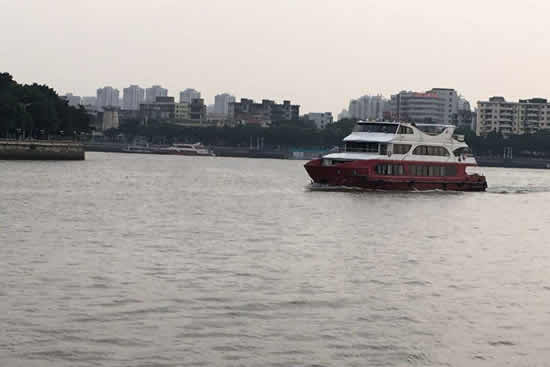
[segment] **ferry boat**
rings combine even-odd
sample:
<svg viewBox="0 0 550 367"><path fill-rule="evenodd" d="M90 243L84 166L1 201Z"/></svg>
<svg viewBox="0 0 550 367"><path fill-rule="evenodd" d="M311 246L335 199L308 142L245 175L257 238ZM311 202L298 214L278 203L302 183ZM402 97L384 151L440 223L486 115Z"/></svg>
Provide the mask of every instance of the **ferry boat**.
<svg viewBox="0 0 550 367"><path fill-rule="evenodd" d="M214 156L214 153L200 143L190 144L183 144L175 143L168 147L160 149L157 153L164 154L184 155L199 156Z"/></svg>
<svg viewBox="0 0 550 367"><path fill-rule="evenodd" d="M487 187L485 176L467 173L467 167L477 166L477 162L464 140L463 136L454 135L455 125L420 124L400 122L369 122L359 121L351 134L344 139L345 148L343 152L327 154L321 158L312 160L305 164L305 168L314 183L333 186L353 187L376 190L430 190L485 191Z"/></svg>

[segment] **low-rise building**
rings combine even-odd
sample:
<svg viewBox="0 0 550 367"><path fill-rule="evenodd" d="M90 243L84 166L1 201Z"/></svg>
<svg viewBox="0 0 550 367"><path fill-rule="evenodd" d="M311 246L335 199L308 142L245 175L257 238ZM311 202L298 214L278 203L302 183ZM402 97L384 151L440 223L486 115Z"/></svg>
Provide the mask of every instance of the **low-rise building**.
<svg viewBox="0 0 550 367"><path fill-rule="evenodd" d="M140 116L142 121L146 125L153 120L159 121L166 120L171 120L175 118L175 106L174 97L162 96L156 98L153 103L146 103L140 104Z"/></svg>
<svg viewBox="0 0 550 367"><path fill-rule="evenodd" d="M424 93L403 91L391 97L391 101L392 113L395 120L407 122L443 124L444 120L444 113L445 107L444 102L436 93Z"/></svg>
<svg viewBox="0 0 550 367"><path fill-rule="evenodd" d="M229 102L229 114L231 119L239 123L252 124L257 124L265 126L277 121L291 121L299 119L299 105L292 105L290 101L286 100L281 104L278 104L271 100L264 100L260 103L256 103L251 99L242 98L240 102Z"/></svg>
<svg viewBox="0 0 550 367"><path fill-rule="evenodd" d="M456 90L449 88L433 88L425 93L434 94L438 96L443 103L443 113L441 123L447 125L458 125L459 98Z"/></svg>
<svg viewBox="0 0 550 367"><path fill-rule="evenodd" d="M194 98L196 99L192 99L190 105L189 104L190 110L190 120L203 123L202 122L206 121L207 111L206 105L204 103L204 99L198 98Z"/></svg>
<svg viewBox="0 0 550 367"><path fill-rule="evenodd" d="M479 101L477 104L476 129L476 134L480 136L484 136L492 132L495 132L506 136L522 134L531 134L541 130L550 128L550 104L547 99L539 98L534 98L510 102L506 101L504 97L492 97L487 101Z"/></svg>
<svg viewBox="0 0 550 367"><path fill-rule="evenodd" d="M390 105L393 119L408 122L427 123L451 125L468 124L470 121L462 121L459 119L468 119L469 115L467 112L462 112L460 106L464 107L464 111L470 111L469 105L454 89L448 88L434 88L426 92L420 92L403 91L391 97Z"/></svg>
<svg viewBox="0 0 550 367"><path fill-rule="evenodd" d="M175 107L174 113L175 119L179 121L186 120L190 120L191 117L190 112L190 104L188 103L176 103L174 107Z"/></svg>
<svg viewBox="0 0 550 367"><path fill-rule="evenodd" d="M314 122L318 129L323 129L327 126L333 123L333 117L331 112L326 112L322 113L309 113L304 115L303 118L311 121Z"/></svg>

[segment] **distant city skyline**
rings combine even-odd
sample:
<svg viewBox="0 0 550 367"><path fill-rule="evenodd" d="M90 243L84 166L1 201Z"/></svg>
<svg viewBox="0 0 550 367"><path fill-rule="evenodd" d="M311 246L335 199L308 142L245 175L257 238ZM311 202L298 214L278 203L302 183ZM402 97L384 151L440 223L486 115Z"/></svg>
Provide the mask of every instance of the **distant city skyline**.
<svg viewBox="0 0 550 367"><path fill-rule="evenodd" d="M381 94L388 97L402 90L428 90L435 87L456 89L475 106L475 102L497 95L513 100L536 97L550 98L550 84L546 82L550 35L546 28L550 2L527 0L521 5L493 0L479 1L465 0L459 5L433 0L383 2L366 0L343 0L337 3L324 0L281 0L276 2L237 0L229 3L216 0L197 2L181 2L163 0L157 4L128 0L108 1L58 0L47 4L40 0L1 1L3 10L0 15L0 32L4 51L0 70L11 73L18 82L48 84L60 94L71 93L82 96L93 96L98 87L108 85L121 89L133 84L145 87L160 84L174 96L189 85L201 91L208 104L213 103L215 95L227 91L236 96L256 99L291 100L301 105L303 113L331 111L335 116L357 96Z"/></svg>

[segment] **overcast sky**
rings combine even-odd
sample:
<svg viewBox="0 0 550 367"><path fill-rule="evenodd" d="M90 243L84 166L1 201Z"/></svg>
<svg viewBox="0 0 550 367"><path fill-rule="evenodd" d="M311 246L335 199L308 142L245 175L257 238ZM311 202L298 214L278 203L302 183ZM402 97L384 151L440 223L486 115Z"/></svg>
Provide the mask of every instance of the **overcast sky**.
<svg viewBox="0 0 550 367"><path fill-rule="evenodd" d="M536 96L550 97L550 0L464 0L460 1L434 0L232 0L0 0L0 71L10 72L17 81L47 83L60 93L71 92L77 95L94 95L97 88L108 84L121 90L130 84L138 84L144 88L157 83L169 89L169 94L177 97L180 91L189 87L200 90L207 103L213 103L214 94L229 92L240 98L290 100L302 106L301 112L340 111L351 99L366 94L381 94L388 96L403 89L421 91L435 87L454 88L472 102L494 95L502 95L511 100Z"/></svg>

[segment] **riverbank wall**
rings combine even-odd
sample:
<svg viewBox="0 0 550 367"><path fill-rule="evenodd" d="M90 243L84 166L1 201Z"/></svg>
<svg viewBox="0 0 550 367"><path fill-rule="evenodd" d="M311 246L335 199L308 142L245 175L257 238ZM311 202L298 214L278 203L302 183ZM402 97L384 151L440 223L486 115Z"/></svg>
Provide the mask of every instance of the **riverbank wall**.
<svg viewBox="0 0 550 367"><path fill-rule="evenodd" d="M69 141L52 141L30 140L19 141L13 140L0 140L0 160L85 160L85 154L83 145L77 142Z"/></svg>
<svg viewBox="0 0 550 367"><path fill-rule="evenodd" d="M476 157L477 162L480 167L491 167L514 168L520 168L543 169L550 169L550 160L546 159L522 158L505 159L498 157Z"/></svg>

